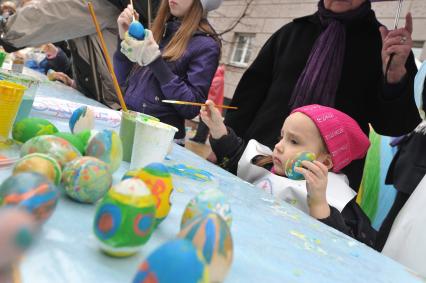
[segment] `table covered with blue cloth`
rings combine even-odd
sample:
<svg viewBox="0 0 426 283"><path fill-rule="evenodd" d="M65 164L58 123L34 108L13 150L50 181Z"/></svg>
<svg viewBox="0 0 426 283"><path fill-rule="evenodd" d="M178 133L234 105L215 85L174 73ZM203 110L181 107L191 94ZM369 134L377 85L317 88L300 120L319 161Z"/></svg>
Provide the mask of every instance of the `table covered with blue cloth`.
<svg viewBox="0 0 426 283"><path fill-rule="evenodd" d="M272 196L201 158L181 146L174 145L173 149L164 162L168 167L178 169L172 171L174 190L171 197L172 208L169 215L158 227L138 254L127 258L111 258L100 251L93 232L93 223L96 206L74 202L62 194L55 211L43 227L34 245L21 261L20 268L23 283L86 283L93 282L114 283L131 282L141 262L154 250L167 241L175 238L180 229L181 216L189 200L207 188L216 187L225 194L231 206L233 219L231 229L234 248L234 256L232 266L224 282L304 282L308 283L333 282L343 283L388 282L423 282L420 278L403 266L349 237L321 223L286 203L277 203ZM38 90L37 97L51 97L101 107L99 103L84 97L76 91L56 83L43 82ZM57 126L60 131L69 131L67 120L53 116L43 115ZM114 176L114 183L118 182L130 165L123 162ZM0 182L10 175L11 168L2 168L0 172ZM40 116L40 112L33 109L31 116Z"/></svg>

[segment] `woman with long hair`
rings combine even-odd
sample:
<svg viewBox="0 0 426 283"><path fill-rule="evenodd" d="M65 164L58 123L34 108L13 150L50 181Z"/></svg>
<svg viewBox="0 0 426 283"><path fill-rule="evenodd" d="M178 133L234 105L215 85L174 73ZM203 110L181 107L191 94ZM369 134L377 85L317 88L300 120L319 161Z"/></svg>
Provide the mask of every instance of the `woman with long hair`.
<svg viewBox="0 0 426 283"><path fill-rule="evenodd" d="M204 102L207 98L209 88L219 62L221 43L206 18L207 12L219 7L222 0L163 0L161 4L151 30L145 29L145 36L143 40L137 40L128 35L127 31L132 21L134 11L130 5L121 13L117 21L118 23L122 49L114 54L114 66L119 83L125 90L125 101L129 109L157 117L163 122L179 128L174 140L180 143L185 136L184 120L193 118L198 115L200 109L193 106L164 104L161 100L179 100L197 102Z"/></svg>

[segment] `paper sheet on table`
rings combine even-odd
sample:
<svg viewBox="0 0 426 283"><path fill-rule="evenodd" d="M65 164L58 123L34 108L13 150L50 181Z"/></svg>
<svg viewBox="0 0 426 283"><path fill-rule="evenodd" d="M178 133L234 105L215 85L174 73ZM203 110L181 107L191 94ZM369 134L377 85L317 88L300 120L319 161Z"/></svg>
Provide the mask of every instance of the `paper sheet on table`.
<svg viewBox="0 0 426 283"><path fill-rule="evenodd" d="M46 116L47 118L51 118L63 120L68 120L71 116L74 110L86 104L72 102L65 100L50 97L42 96L36 96L34 102L32 109L33 113L39 116ZM104 129L106 125L106 127L114 129L119 129L121 120L121 112L111 109L92 106L88 106L94 111L95 117L95 124L102 125Z"/></svg>

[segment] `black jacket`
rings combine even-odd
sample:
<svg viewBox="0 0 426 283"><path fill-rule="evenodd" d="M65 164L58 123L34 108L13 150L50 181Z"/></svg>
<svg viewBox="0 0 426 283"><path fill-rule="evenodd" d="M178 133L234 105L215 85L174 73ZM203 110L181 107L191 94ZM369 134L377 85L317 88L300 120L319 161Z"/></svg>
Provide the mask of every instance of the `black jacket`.
<svg viewBox="0 0 426 283"><path fill-rule="evenodd" d="M341 213L335 208L330 206L331 213L329 217L324 219L317 219L327 225L332 227L370 246L370 247L374 247L377 232L372 227L369 219L356 202L356 198L354 198L344 208ZM239 137L238 137L232 129L228 128L228 134L217 140L210 138L210 143L221 167L236 174L237 170L238 162L242 155L245 149L245 142ZM269 170L271 169L266 164L265 168Z"/></svg>
<svg viewBox="0 0 426 283"><path fill-rule="evenodd" d="M294 87L306 63L313 45L323 29L320 23L318 14L297 19L281 28L268 40L251 66L247 69L237 87L231 105L239 107L238 111L227 111L225 123L246 141L254 139L272 148L277 141L283 122L290 112L289 101ZM382 68L381 51L382 43L379 29L380 25L373 11L368 17L347 26L346 41L346 48L341 78L337 91L335 108L346 113L355 119L367 135L369 131L369 122L378 134L390 136L399 136L410 132L419 124L420 119L414 99L413 90L414 77L417 71L413 55L408 60L406 66L408 73L404 78L401 83L392 85L385 84ZM353 162L342 171L348 176L352 188L358 189L363 171L364 159Z"/></svg>

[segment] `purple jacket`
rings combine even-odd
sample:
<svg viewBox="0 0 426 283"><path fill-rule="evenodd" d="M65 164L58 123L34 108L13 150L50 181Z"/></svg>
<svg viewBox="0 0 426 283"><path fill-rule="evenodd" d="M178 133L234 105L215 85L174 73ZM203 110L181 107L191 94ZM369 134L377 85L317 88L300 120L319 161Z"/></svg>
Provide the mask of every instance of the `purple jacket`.
<svg viewBox="0 0 426 283"><path fill-rule="evenodd" d="M201 102L205 102L213 78L218 65L220 53L220 45L216 40L204 33L197 32L189 42L185 52L178 61L168 62L160 57L144 68L128 60L126 56L121 53L119 47L114 55L114 67L119 83L125 90L125 102L129 109L157 117L162 121L178 128L179 131L174 138L183 138L185 134L184 120L196 117L199 113L199 107L161 103L162 99ZM171 21L167 23L165 35L159 45L162 51L179 27L181 22Z"/></svg>

